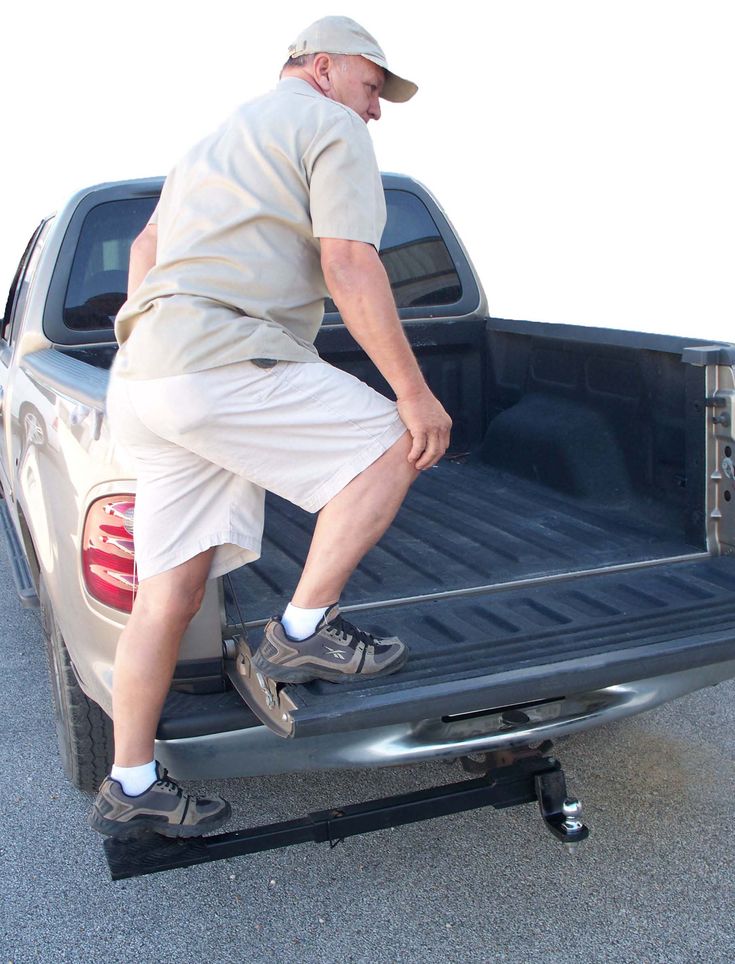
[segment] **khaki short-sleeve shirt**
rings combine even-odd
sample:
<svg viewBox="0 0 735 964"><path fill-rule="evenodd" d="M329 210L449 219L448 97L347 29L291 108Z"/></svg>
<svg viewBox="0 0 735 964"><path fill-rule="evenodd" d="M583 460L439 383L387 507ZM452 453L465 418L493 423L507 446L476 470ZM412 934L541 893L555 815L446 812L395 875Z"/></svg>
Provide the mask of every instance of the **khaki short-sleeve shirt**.
<svg viewBox="0 0 735 964"><path fill-rule="evenodd" d="M382 185L367 126L353 110L326 98L301 79L286 78L271 92L240 107L218 131L195 146L168 174L153 220L157 221L157 261L137 291L120 309L114 330L121 347L115 363L116 374L142 379L193 372L255 358L295 361L319 361L313 343L322 320L327 291L321 269L319 237L331 237L366 242L378 248L387 216Z"/></svg>

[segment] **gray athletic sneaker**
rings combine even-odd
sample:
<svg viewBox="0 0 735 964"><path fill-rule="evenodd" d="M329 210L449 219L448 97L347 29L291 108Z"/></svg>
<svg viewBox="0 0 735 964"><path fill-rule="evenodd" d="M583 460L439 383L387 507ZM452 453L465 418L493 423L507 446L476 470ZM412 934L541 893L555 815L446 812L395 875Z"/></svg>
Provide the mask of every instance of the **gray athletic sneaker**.
<svg viewBox="0 0 735 964"><path fill-rule="evenodd" d="M89 821L91 828L103 834L116 837L132 837L147 829L168 837L196 837L218 828L228 819L231 813L230 805L221 798L196 798L182 790L168 775L166 770L156 764L157 779L149 788L138 795L126 795L119 781L107 776L102 783L94 802Z"/></svg>
<svg viewBox="0 0 735 964"><path fill-rule="evenodd" d="M314 634L301 641L290 639L278 617L273 617L266 625L263 639L252 659L252 664L256 670L278 682L302 683L319 678L333 682L346 682L357 677L374 677L391 674L403 667L408 658L408 647L396 637L378 638L357 628L341 616L338 605L329 608L318 625Z"/></svg>

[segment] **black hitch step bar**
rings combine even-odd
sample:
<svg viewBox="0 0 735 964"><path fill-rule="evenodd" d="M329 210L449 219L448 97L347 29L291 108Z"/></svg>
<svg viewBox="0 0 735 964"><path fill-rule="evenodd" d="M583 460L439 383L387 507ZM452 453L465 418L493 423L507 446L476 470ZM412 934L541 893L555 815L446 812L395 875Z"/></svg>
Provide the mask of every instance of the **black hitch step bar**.
<svg viewBox="0 0 735 964"><path fill-rule="evenodd" d="M104 847L112 879L117 880L309 842L329 843L331 848L348 837L489 806L499 810L537 800L547 828L571 850L590 833L582 823L579 802L567 797L565 775L558 761L535 752L522 750L508 762L509 754L486 754L484 765L470 760L471 768L486 767L484 774L479 778L335 809L314 812L303 818L209 836L186 839L164 837L153 832L128 840L106 838Z"/></svg>

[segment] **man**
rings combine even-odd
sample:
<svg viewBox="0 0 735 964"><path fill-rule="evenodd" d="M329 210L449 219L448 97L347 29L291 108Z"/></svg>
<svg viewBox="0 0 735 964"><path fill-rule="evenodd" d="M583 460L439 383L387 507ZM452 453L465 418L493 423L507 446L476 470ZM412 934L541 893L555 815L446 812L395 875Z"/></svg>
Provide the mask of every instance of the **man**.
<svg viewBox="0 0 735 964"><path fill-rule="evenodd" d="M389 526L417 473L437 463L449 443L450 418L428 389L399 322L390 286L377 252L385 220L384 195L366 122L380 118L380 98L406 102L418 88L388 70L384 53L371 35L348 17L327 17L309 26L292 45L277 89L241 107L219 130L192 149L168 175L155 216L132 248L128 298L115 323L120 348L110 382L108 409L113 436L135 456L138 472L135 530L139 591L117 649L113 690L115 764L95 800L90 824L104 834L124 835L135 825L173 836L196 836L220 826L231 812L223 799L195 799L160 772L153 759L155 733L184 631L201 604L207 581L259 557L265 490L271 490L319 516L302 576L283 617L270 621L254 660L258 669L277 681L335 680L394 672L404 666L408 650L398 638L378 639L345 621L336 604L353 569ZM395 405L350 375L321 362L313 346L329 293L348 328L396 392Z"/></svg>

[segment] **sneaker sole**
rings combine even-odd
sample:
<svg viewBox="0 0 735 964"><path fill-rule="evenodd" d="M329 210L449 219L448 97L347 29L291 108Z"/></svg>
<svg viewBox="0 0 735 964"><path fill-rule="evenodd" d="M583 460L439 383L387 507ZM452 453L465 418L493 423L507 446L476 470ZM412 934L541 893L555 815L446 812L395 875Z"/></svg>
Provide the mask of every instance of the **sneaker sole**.
<svg viewBox="0 0 735 964"><path fill-rule="evenodd" d="M90 827L101 834L123 840L133 840L151 832L167 837L191 838L201 836L209 832L220 828L231 816L231 807L227 802L225 808L216 816L201 821L195 825L183 825L168 824L158 820L142 818L131 823L125 823L106 819L93 810L89 818Z"/></svg>
<svg viewBox="0 0 735 964"><path fill-rule="evenodd" d="M373 673L347 673L320 667L310 670L302 665L297 668L290 668L284 664L274 664L260 654L259 650L252 656L251 663L256 670L276 682L300 684L318 680L323 680L335 683L346 683L359 679L367 679L380 678L394 673L403 668L409 657L408 647L404 647L402 654L392 663L385 668Z"/></svg>

